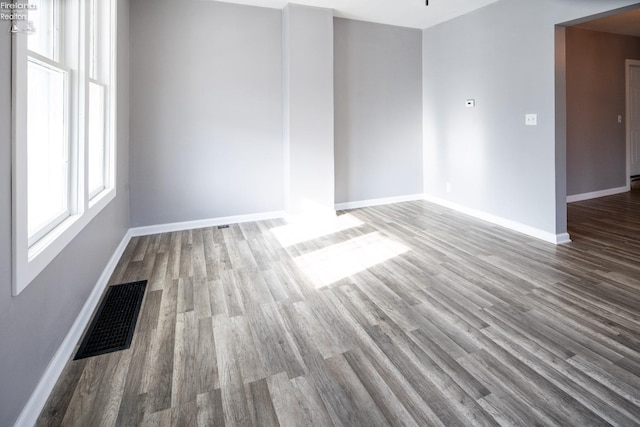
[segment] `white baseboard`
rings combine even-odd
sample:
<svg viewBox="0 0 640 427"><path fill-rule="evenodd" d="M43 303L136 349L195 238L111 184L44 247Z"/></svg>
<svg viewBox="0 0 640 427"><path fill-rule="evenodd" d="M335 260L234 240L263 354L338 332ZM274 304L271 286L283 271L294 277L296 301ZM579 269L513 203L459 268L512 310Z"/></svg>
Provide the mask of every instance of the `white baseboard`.
<svg viewBox="0 0 640 427"><path fill-rule="evenodd" d="M580 194L567 196L567 203L570 203L582 201L613 195L623 193L630 191L630 186L624 186L615 188Z"/></svg>
<svg viewBox="0 0 640 427"><path fill-rule="evenodd" d="M27 403L15 423L14 427L29 427L34 426L52 391L90 320L104 290L124 251L132 236L129 229L108 262L68 333L56 352Z"/></svg>
<svg viewBox="0 0 640 427"><path fill-rule="evenodd" d="M570 237L569 233L562 233L556 235L556 241L552 243L559 244L564 244L571 243L572 241Z"/></svg>
<svg viewBox="0 0 640 427"><path fill-rule="evenodd" d="M473 217L504 227L514 231L522 233L541 240L555 244L562 244L572 242L568 233L555 234L511 220L468 207L433 196L425 195L424 199L428 201L448 208Z"/></svg>
<svg viewBox="0 0 640 427"><path fill-rule="evenodd" d="M424 199L424 194L412 194L410 195L399 196L384 198L370 199L366 200L350 202L339 203L335 204L335 210L345 210L369 207L397 203L420 200Z"/></svg>
<svg viewBox="0 0 640 427"><path fill-rule="evenodd" d="M283 218L285 217L285 213L281 211L268 212L252 214L233 216L205 219L147 226L131 228L130 231L134 237L171 232L210 227L222 225L233 224Z"/></svg>

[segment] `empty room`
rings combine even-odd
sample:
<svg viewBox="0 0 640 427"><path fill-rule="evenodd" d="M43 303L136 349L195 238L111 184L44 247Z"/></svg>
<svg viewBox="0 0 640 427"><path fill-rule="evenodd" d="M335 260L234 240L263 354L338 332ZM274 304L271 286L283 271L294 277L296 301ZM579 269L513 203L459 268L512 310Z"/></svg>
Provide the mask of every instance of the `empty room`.
<svg viewBox="0 0 640 427"><path fill-rule="evenodd" d="M640 3L627 0L302 0L292 4L282 0L20 0L0 4L0 426L301 426L640 425Z"/></svg>

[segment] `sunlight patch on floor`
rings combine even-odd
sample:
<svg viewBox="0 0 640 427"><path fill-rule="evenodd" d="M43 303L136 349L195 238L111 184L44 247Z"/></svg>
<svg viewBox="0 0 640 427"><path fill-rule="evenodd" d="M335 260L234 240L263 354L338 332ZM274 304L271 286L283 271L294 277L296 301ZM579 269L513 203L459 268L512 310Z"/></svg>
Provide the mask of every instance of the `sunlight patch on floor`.
<svg viewBox="0 0 640 427"><path fill-rule="evenodd" d="M377 232L373 232L360 237L303 255L294 259L297 265L320 287L329 285L337 281L367 269L404 253L410 250L407 246L392 240Z"/></svg>
<svg viewBox="0 0 640 427"><path fill-rule="evenodd" d="M270 230L276 237L282 246L286 248L293 245L308 241L338 232L363 225L363 222L350 214L344 214L329 220L318 220L295 223L290 224L273 228Z"/></svg>

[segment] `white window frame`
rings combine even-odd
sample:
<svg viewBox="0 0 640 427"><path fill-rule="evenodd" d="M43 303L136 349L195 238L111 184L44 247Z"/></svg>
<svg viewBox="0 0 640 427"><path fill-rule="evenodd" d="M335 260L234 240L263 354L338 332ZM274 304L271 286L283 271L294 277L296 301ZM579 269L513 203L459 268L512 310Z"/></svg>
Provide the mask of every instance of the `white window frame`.
<svg viewBox="0 0 640 427"><path fill-rule="evenodd" d="M105 97L109 102L106 110L105 155L105 188L92 197L88 194L87 149L89 63L88 52L88 29L89 9L85 0L61 0L68 9L65 15L77 13L79 33L76 44L69 41L68 35L62 43L65 49L77 49L78 69L69 69L71 90L69 130L71 165L70 215L58 225L34 242L29 242L28 233L27 154L27 56L35 56L27 51L27 34L22 32L12 33L12 294L17 297L84 228L90 221L116 197L116 138L117 122L116 118L117 90L117 0L110 0L110 25L109 80ZM26 0L19 0L14 3L26 3Z"/></svg>

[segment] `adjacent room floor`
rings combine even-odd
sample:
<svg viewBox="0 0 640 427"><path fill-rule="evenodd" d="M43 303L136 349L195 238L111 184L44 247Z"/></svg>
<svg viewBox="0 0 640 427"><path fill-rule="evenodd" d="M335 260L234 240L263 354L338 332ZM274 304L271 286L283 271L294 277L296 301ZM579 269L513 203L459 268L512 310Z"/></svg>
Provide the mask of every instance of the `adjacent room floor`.
<svg viewBox="0 0 640 427"><path fill-rule="evenodd" d="M39 420L39 425L165 425L312 426L439 425L640 425L640 192L635 192L568 205L572 243L558 247L419 201L343 212L334 224L312 227L267 221L133 238L110 281L114 284L146 279L150 280L131 349L68 363Z"/></svg>

